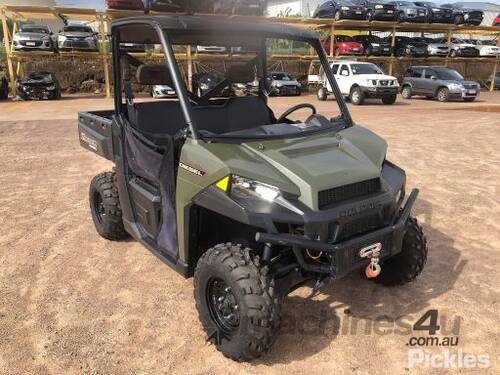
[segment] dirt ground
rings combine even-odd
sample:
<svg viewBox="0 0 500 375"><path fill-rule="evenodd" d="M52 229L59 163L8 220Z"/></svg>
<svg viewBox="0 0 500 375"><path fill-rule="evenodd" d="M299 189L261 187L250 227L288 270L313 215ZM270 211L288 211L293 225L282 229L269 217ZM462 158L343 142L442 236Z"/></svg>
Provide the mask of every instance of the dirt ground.
<svg viewBox="0 0 500 375"><path fill-rule="evenodd" d="M111 100L96 98L68 98L59 102L0 102L0 316L0 374L349 374L428 374L426 367L409 368L409 338L429 335L409 329L428 309L438 309L440 329L435 337L458 336L460 341L449 352L489 356L490 369L476 370L445 369L442 373L500 373L500 284L495 274L500 268L500 92L483 94L475 103L440 103L424 100L399 101L391 107L375 103L361 107L349 106L356 121L386 138L389 144L388 158L405 169L408 177L407 186L422 189L414 213L424 226L429 246L429 259L423 274L413 283L397 288L384 288L355 275L339 281L312 299L308 288L301 288L285 300L283 330L270 353L252 364L239 364L226 359L206 342L194 305L192 279L185 280L134 241L112 242L100 238L94 229L88 206L88 185L94 175L111 167L109 163L79 147L76 128L77 111L110 108ZM271 104L278 114L297 102L312 102L321 113L331 114L336 106L332 101L318 102L314 96L273 100ZM445 347L421 347L431 353L442 353Z"/></svg>

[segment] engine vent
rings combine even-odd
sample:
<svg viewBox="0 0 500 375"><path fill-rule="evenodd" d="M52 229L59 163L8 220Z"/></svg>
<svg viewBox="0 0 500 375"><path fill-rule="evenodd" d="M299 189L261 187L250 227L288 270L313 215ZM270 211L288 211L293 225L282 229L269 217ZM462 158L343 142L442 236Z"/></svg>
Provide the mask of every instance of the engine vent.
<svg viewBox="0 0 500 375"><path fill-rule="evenodd" d="M331 205L350 199L378 192L381 186L379 177L372 179L360 182L320 191L318 197L318 203L319 209L324 209Z"/></svg>

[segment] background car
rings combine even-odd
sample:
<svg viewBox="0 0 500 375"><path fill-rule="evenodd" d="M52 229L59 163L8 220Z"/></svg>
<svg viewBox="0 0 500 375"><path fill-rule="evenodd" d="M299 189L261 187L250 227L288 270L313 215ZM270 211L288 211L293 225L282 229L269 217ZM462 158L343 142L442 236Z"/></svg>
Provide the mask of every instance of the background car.
<svg viewBox="0 0 500 375"><path fill-rule="evenodd" d="M479 56L489 57L493 57L500 56L500 47L496 45L497 44L493 41L489 41L477 40L472 39L474 40L465 40L465 42L467 42L473 45L479 52Z"/></svg>
<svg viewBox="0 0 500 375"><path fill-rule="evenodd" d="M467 24L479 26L482 22L484 17L484 13L482 11L468 8L460 4L454 3L456 4L443 4L441 7L451 9L453 12L454 24Z"/></svg>
<svg viewBox="0 0 500 375"><path fill-rule="evenodd" d="M50 100L56 100L61 98L61 92L59 83L56 77L53 73L44 71L36 72L27 73L22 80L18 81L18 94L21 99L28 100L34 100L36 99L41 100L45 99Z"/></svg>
<svg viewBox="0 0 500 375"><path fill-rule="evenodd" d="M491 75L486 82L486 83L488 87L489 88L493 80L494 82L494 88L496 88L500 89L500 72L496 72L495 76Z"/></svg>
<svg viewBox="0 0 500 375"><path fill-rule="evenodd" d="M285 72L272 72L268 74L267 79L269 90L271 95L286 96L301 96L301 87L300 83L289 74Z"/></svg>
<svg viewBox="0 0 500 375"><path fill-rule="evenodd" d="M365 20L367 12L364 6L354 4L350 1L346 0L329 0L322 4L314 11L313 16L315 18L334 18L335 20L348 19L352 19Z"/></svg>
<svg viewBox="0 0 500 375"><path fill-rule="evenodd" d="M451 9L439 6L438 4L431 2L422 1L418 1L413 3L418 6L427 8L428 13L427 17L427 21L431 23L454 23L453 12Z"/></svg>
<svg viewBox="0 0 500 375"><path fill-rule="evenodd" d="M362 55L364 52L363 45L359 42L355 41L352 37L345 35L335 35L335 56L344 55ZM322 41L323 48L328 52L330 51L330 44L331 36L329 36Z"/></svg>
<svg viewBox="0 0 500 375"><path fill-rule="evenodd" d="M500 14L493 20L492 25L493 26L500 26Z"/></svg>
<svg viewBox="0 0 500 375"><path fill-rule="evenodd" d="M392 48L390 43L383 39L377 36L373 35L357 35L353 36L353 40L357 42L362 44L364 51L365 55L370 56L368 55L383 56L390 56Z"/></svg>
<svg viewBox="0 0 500 375"><path fill-rule="evenodd" d="M108 8L112 9L129 10L143 10L144 8L143 0L106 0L106 4Z"/></svg>
<svg viewBox="0 0 500 375"><path fill-rule="evenodd" d="M396 18L396 8L393 4L389 4L381 0L351 0L356 5L363 6L366 10L366 19L370 21L376 20L387 21L394 21Z"/></svg>
<svg viewBox="0 0 500 375"><path fill-rule="evenodd" d="M224 76L215 73L205 72L201 72L193 74L192 79L192 89L193 93L200 97L204 96L206 94L217 87L221 82L225 80ZM233 96L234 93L232 87L228 84L221 88L218 93L213 93L215 94L212 96L223 97Z"/></svg>
<svg viewBox="0 0 500 375"><path fill-rule="evenodd" d="M153 85L151 89L151 96L154 98L158 99L167 98L171 98L176 97L176 93L175 90L171 87L167 85Z"/></svg>
<svg viewBox="0 0 500 375"><path fill-rule="evenodd" d="M429 56L439 56L446 57L450 54L450 49L446 42L441 39L437 39L422 37L414 37L413 40L417 42L421 42L427 44L427 51Z"/></svg>
<svg viewBox="0 0 500 375"><path fill-rule="evenodd" d="M420 40L416 40L412 38L404 36L396 36L395 40L394 53L395 56L402 56L425 57L428 55L428 48L427 43L423 42Z"/></svg>
<svg viewBox="0 0 500 375"><path fill-rule="evenodd" d="M435 98L443 102L453 99L462 99L465 101L473 101L479 95L480 87L478 82L465 80L457 71L446 67L438 66L411 66L406 72L401 87L401 93L404 99L408 99L415 95L424 96L428 98Z"/></svg>
<svg viewBox="0 0 500 375"><path fill-rule="evenodd" d="M428 12L426 7L418 6L411 2L407 1L392 1L388 3L396 6L397 15L396 17L399 22L427 22L427 18Z"/></svg>
<svg viewBox="0 0 500 375"><path fill-rule="evenodd" d="M79 50L98 51L98 40L97 33L94 32L90 26L84 25L66 25L59 33L57 40L58 40L58 50Z"/></svg>
<svg viewBox="0 0 500 375"><path fill-rule="evenodd" d="M467 41L456 38L454 38L450 47L450 56L455 57L475 57L479 56L479 50L475 46L475 45Z"/></svg>
<svg viewBox="0 0 500 375"><path fill-rule="evenodd" d="M231 14L253 16L263 16L267 5L267 0L214 0L213 3L213 13L220 14Z"/></svg>
<svg viewBox="0 0 500 375"><path fill-rule="evenodd" d="M195 51L198 53L225 53L227 50L227 48L222 46L201 46L199 45L195 47Z"/></svg>
<svg viewBox="0 0 500 375"><path fill-rule="evenodd" d="M0 100L6 100L8 99L9 89L9 84L7 78L1 72L0 74Z"/></svg>
<svg viewBox="0 0 500 375"><path fill-rule="evenodd" d="M25 25L13 36L13 49L17 51L22 50L33 50L54 51L54 45L53 34L49 27L45 25Z"/></svg>

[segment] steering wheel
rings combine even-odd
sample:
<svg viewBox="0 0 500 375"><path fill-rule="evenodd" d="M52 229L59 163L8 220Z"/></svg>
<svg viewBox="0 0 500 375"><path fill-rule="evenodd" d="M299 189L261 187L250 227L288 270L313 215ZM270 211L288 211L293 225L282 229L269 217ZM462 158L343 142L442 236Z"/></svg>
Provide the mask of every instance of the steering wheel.
<svg viewBox="0 0 500 375"><path fill-rule="evenodd" d="M303 108L307 108L311 109L313 115L317 113L316 108L311 104L307 103L303 103L294 106L285 111L277 120L278 124L282 122L291 114L294 112Z"/></svg>

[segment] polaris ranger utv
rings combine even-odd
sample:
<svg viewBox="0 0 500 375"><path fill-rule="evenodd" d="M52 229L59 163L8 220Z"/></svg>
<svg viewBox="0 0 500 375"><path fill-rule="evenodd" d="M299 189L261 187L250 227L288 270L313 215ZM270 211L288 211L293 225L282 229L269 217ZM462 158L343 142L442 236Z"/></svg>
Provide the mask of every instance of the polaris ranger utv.
<svg viewBox="0 0 500 375"><path fill-rule="evenodd" d="M362 269L367 277L383 285L399 285L414 280L421 272L428 256L423 230L409 214L419 192L415 189L406 195L404 171L386 159L387 142L370 131L354 123L339 90L320 42L313 32L269 23L249 23L182 15L178 16L145 16L115 20L112 25L114 81L114 111L79 113L79 136L81 146L115 163L115 170L97 175L90 184L90 208L97 232L105 238L116 241L130 235L186 278L194 276L194 296L200 319L209 338L223 354L235 360L252 360L270 348L278 333L282 300L291 291L309 281L316 292L329 282ZM328 118L318 113L313 105L305 103L294 106L276 118L267 103L270 88L267 83L267 53L291 45L303 44L316 51L336 99L337 116ZM198 45L226 46L228 53L224 62L224 76L219 83L199 96L191 92L185 64L186 48ZM124 43L162 45L162 56L153 63L150 56L131 55L119 47ZM251 82L258 77L259 87L255 96L224 96L220 93L229 85ZM154 85L167 85L175 89L176 98L155 99L137 94ZM312 113L301 120L296 119L301 109Z"/></svg>

